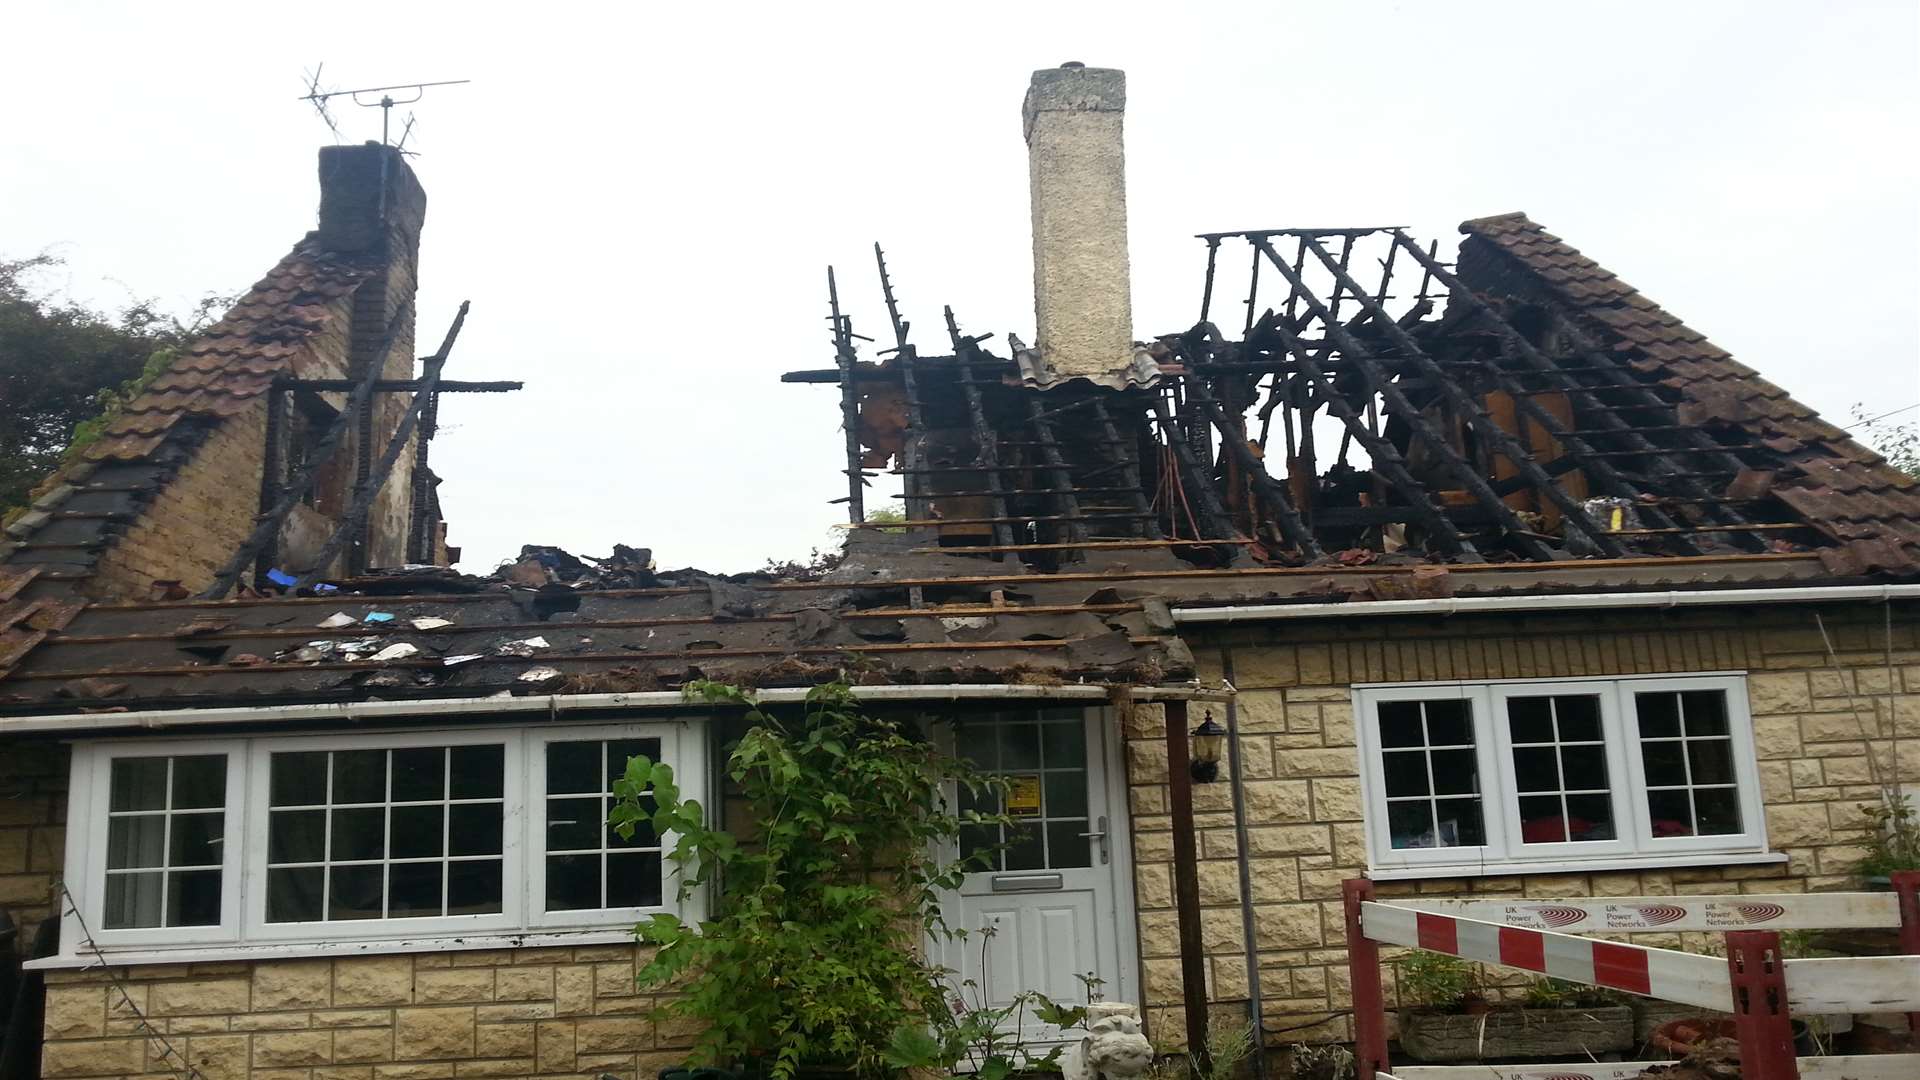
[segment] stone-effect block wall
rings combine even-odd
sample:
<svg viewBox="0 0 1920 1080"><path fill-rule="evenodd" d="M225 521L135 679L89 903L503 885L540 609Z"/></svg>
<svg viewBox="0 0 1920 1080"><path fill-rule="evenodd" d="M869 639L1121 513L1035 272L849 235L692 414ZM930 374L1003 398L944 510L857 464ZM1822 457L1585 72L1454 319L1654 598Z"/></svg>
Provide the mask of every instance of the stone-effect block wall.
<svg viewBox="0 0 1920 1080"><path fill-rule="evenodd" d="M70 750L58 742L0 742L0 853L0 907L21 931L19 946L24 952L32 947L35 925L60 909L53 885L63 869Z"/></svg>
<svg viewBox="0 0 1920 1080"><path fill-rule="evenodd" d="M1891 673L1880 605L1819 608L1837 654L1830 660L1811 605L1783 605L1769 609L1358 620L1184 630L1206 680L1222 678L1230 654L1241 738L1254 930L1267 1031L1272 1042L1350 1040L1349 999L1340 881L1364 874L1365 851L1351 687L1353 683L1628 675L1746 670L1770 846L1790 856L1786 864L1382 882L1380 893L1538 897L1768 893L1858 888L1859 811L1878 797L1867 749L1873 740L1883 776L1894 767L1891 735L1899 731L1899 773L1920 779L1920 620L1912 606L1893 608ZM1179 955L1173 898L1163 718L1161 708L1141 706L1125 720L1146 1010L1161 1034L1183 1038ZM1249 992L1231 792L1224 767L1221 782L1193 787L1200 849L1199 883L1210 1001L1243 1004ZM1704 952L1717 947L1718 934L1642 934L1637 941ZM1386 975L1390 1008L1397 998L1391 968ZM1190 719L1197 724L1206 706L1195 704Z"/></svg>
<svg viewBox="0 0 1920 1080"><path fill-rule="evenodd" d="M683 1062L694 1033L657 1026L648 1016L657 999L636 990L635 973L650 951L634 945L449 952L328 959L168 965L115 969L135 1009L207 1080L449 1080L467 1077L597 1077L605 1073L627 1080L650 1080L660 1069ZM49 972L42 1076L52 1079L181 1074L178 1060L168 1060L161 1036L143 1033L107 972Z"/></svg>

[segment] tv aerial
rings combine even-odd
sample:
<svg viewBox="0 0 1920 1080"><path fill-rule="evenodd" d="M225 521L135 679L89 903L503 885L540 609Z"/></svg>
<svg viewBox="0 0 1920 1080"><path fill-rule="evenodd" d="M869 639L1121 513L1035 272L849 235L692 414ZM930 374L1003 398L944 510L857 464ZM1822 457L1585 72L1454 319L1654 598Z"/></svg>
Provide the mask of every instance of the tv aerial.
<svg viewBox="0 0 1920 1080"><path fill-rule="evenodd" d="M427 88L467 84L473 80L466 79L398 84L366 88L323 90L319 84L324 67L322 63L316 66L307 81L308 93L296 99L310 103L338 140L343 137L327 103L335 98L346 97L360 107L380 109L382 118L381 143L403 151L414 124L414 118L410 111L406 117L397 143L391 137L391 111L395 106L412 104L422 99ZM411 91L411 96L394 97L395 92L404 94ZM381 95L373 100L363 96L374 94Z"/></svg>

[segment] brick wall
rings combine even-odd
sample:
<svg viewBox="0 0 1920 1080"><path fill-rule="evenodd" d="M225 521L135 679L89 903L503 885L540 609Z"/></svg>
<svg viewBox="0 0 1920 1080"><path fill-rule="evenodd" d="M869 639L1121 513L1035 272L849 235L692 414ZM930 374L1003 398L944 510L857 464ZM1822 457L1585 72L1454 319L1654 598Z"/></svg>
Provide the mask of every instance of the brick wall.
<svg viewBox="0 0 1920 1080"><path fill-rule="evenodd" d="M1785 865L1447 879L1381 884L1383 895L1557 896L1787 892L1857 888L1858 814L1878 791L1870 780L1865 731L1920 736L1920 623L1912 608L1895 608L1891 677L1879 606L1822 610L1838 656L1830 661L1810 607L1785 605L1768 610L1657 612L1292 623L1185 633L1207 680L1219 679L1230 653L1242 740L1254 928L1267 1029L1275 1041L1350 1040L1349 1020L1331 1014L1350 1005L1339 892L1342 879L1363 874L1365 859L1351 683L1368 682L1626 675L1746 669L1770 846L1789 855ZM1125 724L1148 1018L1176 1038L1181 1036L1181 984L1173 906L1163 718L1159 707L1139 707ZM1244 1001L1248 992L1231 790L1223 781L1194 786L1196 824L1201 833L1200 894L1211 1001ZM1710 935L1638 935L1649 944L1706 950ZM1920 738L1900 744L1900 771L1920 778ZM1879 752L1883 769L1894 763L1884 739Z"/></svg>
<svg viewBox="0 0 1920 1080"><path fill-rule="evenodd" d="M31 949L35 925L59 909L53 886L62 871L70 754L66 745L52 742L0 742L0 761L6 764L0 772L0 907L21 930L20 949Z"/></svg>
<svg viewBox="0 0 1920 1080"><path fill-rule="evenodd" d="M657 1027L648 1015L656 1000L635 990L635 974L647 951L633 944L590 947L448 952L378 957L136 967L102 971L49 973L42 1075L49 1078L179 1075L179 1061L168 1062L162 1037L207 1080L449 1080L456 1077L594 1077L647 1078L684 1060L692 1032ZM159 1035L142 1034L111 978L119 978L134 1006Z"/></svg>

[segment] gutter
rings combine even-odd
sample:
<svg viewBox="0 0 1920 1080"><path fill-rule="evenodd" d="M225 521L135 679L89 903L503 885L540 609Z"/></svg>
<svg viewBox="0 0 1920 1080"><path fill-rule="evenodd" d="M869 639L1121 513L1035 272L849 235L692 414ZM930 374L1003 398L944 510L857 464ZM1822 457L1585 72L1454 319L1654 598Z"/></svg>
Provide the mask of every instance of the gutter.
<svg viewBox="0 0 1920 1080"><path fill-rule="evenodd" d="M1858 586L1828 586L1700 591L1627 592L1483 597L1456 597L1328 603L1270 604L1177 608L1171 612L1175 624L1227 623L1298 619L1470 614L1490 612L1548 612L1648 608L1669 608L1786 603L1873 602L1920 599L1920 584Z"/></svg>
<svg viewBox="0 0 1920 1080"><path fill-rule="evenodd" d="M497 715L625 710L711 711L721 708L690 700L680 691L639 692L311 704L211 709L153 710L0 717L0 736L32 734L163 730L246 724L302 722L323 725L386 720L436 718L475 720ZM1114 691L1103 685L932 684L860 686L850 688L858 700L880 704L1007 700L1056 700L1107 703ZM1232 690L1191 685L1123 687L1133 701L1229 700ZM802 703L808 687L762 689L752 695L761 704Z"/></svg>

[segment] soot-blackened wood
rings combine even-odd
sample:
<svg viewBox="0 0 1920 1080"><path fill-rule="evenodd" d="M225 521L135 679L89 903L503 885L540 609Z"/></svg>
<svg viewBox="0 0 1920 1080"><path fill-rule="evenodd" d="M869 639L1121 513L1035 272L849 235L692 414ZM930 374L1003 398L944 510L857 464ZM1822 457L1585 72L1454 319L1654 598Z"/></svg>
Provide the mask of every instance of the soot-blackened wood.
<svg viewBox="0 0 1920 1080"><path fill-rule="evenodd" d="M1316 239L1302 238L1315 257L1343 284L1391 342L1432 381L1453 408L1468 418L1477 432L1534 484L1538 494L1552 502L1562 513L1563 521L1585 534L1603 554L1616 557L1625 554L1625 548L1587 514L1583 506L1548 476L1526 447L1492 420L1480 402L1446 374L1392 316L1353 279L1341 261L1336 261ZM1552 432L1564 431L1565 427L1526 397L1521 408ZM1363 348L1337 324L1337 312L1331 312L1327 322L1329 333L1357 355ZM1486 481L1475 472L1474 477L1483 488ZM1539 557L1552 557L1542 546ZM1504 507L1505 501L1492 497Z"/></svg>
<svg viewBox="0 0 1920 1080"><path fill-rule="evenodd" d="M471 302L463 301L439 350L423 362L421 388L416 392L379 461L371 470L368 481L356 494L343 519L309 566L299 575L303 583L321 572L349 541L366 546L371 509L434 395L436 385L466 318ZM365 564L365 554L363 550L352 563Z"/></svg>
<svg viewBox="0 0 1920 1080"><path fill-rule="evenodd" d="M1223 448L1253 481L1267 499L1283 537L1309 561L1320 558L1325 554L1292 502L1286 486L1275 479L1248 447L1244 429L1231 420L1206 388L1204 378L1189 378L1186 384L1188 392L1220 434Z"/></svg>
<svg viewBox="0 0 1920 1080"><path fill-rule="evenodd" d="M1031 425L1039 442L1043 460L1047 463L1050 482L1062 490L1053 497L1060 516L1066 519L1065 533L1070 541L1086 542L1088 533L1074 489L1076 481L1059 447L1056 436L1042 406L1035 396L1039 391L1024 391L1026 411Z"/></svg>
<svg viewBox="0 0 1920 1080"><path fill-rule="evenodd" d="M1125 444L1102 395L1097 391L1088 400L1107 444L1117 456L1123 483L1132 489L1130 499L1138 516L1131 530L1134 534L1151 539L1160 538L1160 530L1145 489L1138 458L1138 439L1130 446Z"/></svg>
<svg viewBox="0 0 1920 1080"><path fill-rule="evenodd" d="M1193 1057L1197 1076L1212 1073L1207 1044L1208 1018L1205 971L1206 957L1203 942L1197 867L1198 856L1189 757L1188 704L1183 700L1172 700L1164 704L1177 919L1188 1052Z"/></svg>
<svg viewBox="0 0 1920 1080"><path fill-rule="evenodd" d="M840 312L834 270L828 267L828 278L831 321L837 368L840 374L841 404L845 437L846 471L849 487L848 501L850 522L864 522L864 480L859 435L859 397L854 378L855 356L850 323Z"/></svg>
<svg viewBox="0 0 1920 1080"><path fill-rule="evenodd" d="M973 376L973 367L969 362L979 358L978 339L960 333L951 306L943 306L943 314L958 365L958 380L968 407L970 426L976 445L976 462L984 469L987 480L987 492L992 504L994 518L1009 518L1011 513L1000 471L995 433L985 413L983 395ZM996 546L1007 546L1016 543L1010 527L1003 523L992 526Z"/></svg>
<svg viewBox="0 0 1920 1080"><path fill-rule="evenodd" d="M1362 373L1392 408L1399 412L1412 431L1427 443L1464 489L1488 509L1520 550L1534 561L1549 561L1554 557L1549 549L1532 535L1474 467L1451 446L1450 442L1432 428L1404 393L1372 363L1365 350L1335 322L1329 321L1330 310L1307 288L1303 278L1292 278L1311 314L1321 319L1327 335L1341 345L1344 362ZM1285 274L1294 274L1264 237L1253 242ZM1347 407L1347 412L1357 418L1347 424L1357 440L1367 428L1364 419ZM1330 381L1325 390L1331 406L1342 397Z"/></svg>
<svg viewBox="0 0 1920 1080"><path fill-rule="evenodd" d="M1473 561L1483 561L1476 548L1434 504L1431 492L1413 476L1396 446L1370 429L1363 416L1352 407L1327 373L1285 325L1276 320L1267 325L1301 365L1301 370L1321 393L1330 410L1368 453L1375 471L1380 474L1418 516L1419 521L1444 549Z"/></svg>
<svg viewBox="0 0 1920 1080"><path fill-rule="evenodd" d="M1645 437L1645 430L1619 418L1620 411L1655 412L1671 420L1673 407L1608 358L1575 327L1561 319L1560 330L1601 377L1642 402L1631 406L1610 405L1597 399L1594 388L1580 383L1532 344L1526 337L1500 317L1495 309L1437 260L1432 253L1421 250L1411 239L1396 231L1395 243L1409 251L1431 277L1449 291L1449 304L1458 304L1482 316L1514 353L1555 382L1556 388L1573 395L1584 408L1579 410L1608 433L1618 436L1629 445L1643 449L1672 472L1679 486L1723 520L1746 524L1747 518L1723 504L1715 495L1685 476L1685 470L1658 456L1662 449ZM1697 445L1711 438L1686 425L1668 423L1657 426ZM1738 459L1729 454L1726 459L1737 467Z"/></svg>
<svg viewBox="0 0 1920 1080"><path fill-rule="evenodd" d="M382 342L370 358L361 382L350 394L342 409L299 472L281 491L277 503L256 520L254 529L196 599L210 600L223 598L256 561L260 553L276 542L280 530L293 509L313 489L320 469L338 450L347 432L355 426L360 403L368 399L383 367L386 355L395 343L413 306L409 301L403 304L390 323Z"/></svg>
<svg viewBox="0 0 1920 1080"><path fill-rule="evenodd" d="M1209 476L1201 469L1189 443L1172 414L1163 395L1153 394L1152 409L1164 441L1173 454L1182 482L1191 497L1198 499L1201 505L1202 530L1215 538L1235 538L1237 532ZM1169 492L1168 507L1171 520L1177 521L1176 502Z"/></svg>
<svg viewBox="0 0 1920 1080"><path fill-rule="evenodd" d="M907 427L901 458L902 468L919 468L924 441L925 428L923 404L920 399L916 349L908 341L909 323L901 317L882 248L876 241L874 251L885 304L895 339L895 354L900 370L907 411ZM927 483L909 478L905 483L907 499L906 517L913 518L928 512L924 501Z"/></svg>
<svg viewBox="0 0 1920 1080"><path fill-rule="evenodd" d="M286 448L293 394L271 386L268 392L261 488L259 500L259 515L269 514L280 500L282 492L282 478L286 468ZM253 575L256 589L264 585L266 572L277 562L278 535L277 531L256 555Z"/></svg>

